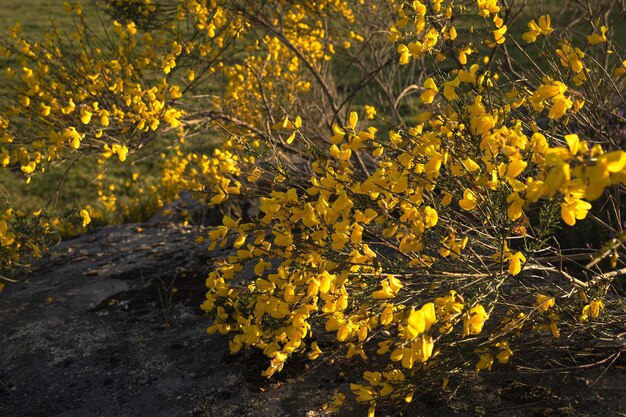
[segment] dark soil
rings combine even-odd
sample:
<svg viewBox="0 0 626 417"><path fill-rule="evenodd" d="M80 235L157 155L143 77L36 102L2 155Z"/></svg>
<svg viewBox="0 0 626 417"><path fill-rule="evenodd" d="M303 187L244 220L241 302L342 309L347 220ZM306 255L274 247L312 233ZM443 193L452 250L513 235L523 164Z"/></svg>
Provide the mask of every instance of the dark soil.
<svg viewBox="0 0 626 417"><path fill-rule="evenodd" d="M327 416L320 409L336 389L347 390L347 378L339 376L339 365L293 360L281 374L270 380L259 376L265 365L263 355L252 352L229 356L227 339L219 335L206 335L208 320L199 308L204 296L204 282L212 257L223 256L228 252L209 254L205 247L195 243L195 238L206 233L204 229L153 222L147 224L106 227L62 244L40 262L37 268L24 282L9 286L0 296L0 416L49 417L130 416L165 417L188 416ZM560 416L626 416L626 369L620 367L588 369L579 373L535 375L519 373L513 364L452 382L446 392L425 394L400 410L378 410L376 415L537 417ZM366 406L343 410L339 416L367 415Z"/></svg>

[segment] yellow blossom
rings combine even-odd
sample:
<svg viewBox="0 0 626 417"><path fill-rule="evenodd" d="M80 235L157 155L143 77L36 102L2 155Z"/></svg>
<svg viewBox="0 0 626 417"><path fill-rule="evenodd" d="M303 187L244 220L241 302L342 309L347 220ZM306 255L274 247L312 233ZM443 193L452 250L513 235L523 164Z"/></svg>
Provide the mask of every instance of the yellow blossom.
<svg viewBox="0 0 626 417"><path fill-rule="evenodd" d="M463 337L471 335L475 335L480 334L483 328L484 324L489 317L482 305L478 304L470 309L464 316L463 321Z"/></svg>
<svg viewBox="0 0 626 417"><path fill-rule="evenodd" d="M530 43L535 42L537 37L540 35L546 36L553 32L553 28L550 27L551 19L549 15L541 15L538 20L538 24L532 19L528 24L529 31L524 33L522 37L526 42Z"/></svg>
<svg viewBox="0 0 626 417"><path fill-rule="evenodd" d="M537 294L537 311L541 313L546 311L550 308L554 306L555 306L555 301L554 297L547 296L542 294Z"/></svg>
<svg viewBox="0 0 626 417"><path fill-rule="evenodd" d="M313 360L317 359L323 353L319 347L318 346L317 342L313 342L311 345L311 350L308 355L308 359Z"/></svg>
<svg viewBox="0 0 626 417"><path fill-rule="evenodd" d="M600 28L600 33L594 33L590 35L587 36L587 40L590 45L593 45L605 42L607 41L606 34L607 30L609 29L605 26L603 24Z"/></svg>
<svg viewBox="0 0 626 417"><path fill-rule="evenodd" d="M91 218L89 212L85 209L81 209L80 211L80 215L83 221L82 222L82 227L86 227L91 221Z"/></svg>
<svg viewBox="0 0 626 417"><path fill-rule="evenodd" d="M365 110L367 119L374 119L374 118L376 115L377 114L375 106L365 105Z"/></svg>
<svg viewBox="0 0 626 417"><path fill-rule="evenodd" d="M514 276L518 274L521 270L522 269L522 265L526 260L525 256L520 252L516 252L508 257L508 258L510 262L508 270L510 274Z"/></svg>
<svg viewBox="0 0 626 417"><path fill-rule="evenodd" d="M423 86L425 90L420 96L420 100L425 104L429 104L432 103L436 94L439 90L435 83L433 78L429 78L424 82Z"/></svg>
<svg viewBox="0 0 626 417"><path fill-rule="evenodd" d="M477 205L477 200L475 194L469 189L465 189L463 195L463 199L459 201L459 204L462 209L467 210L473 210Z"/></svg>
<svg viewBox="0 0 626 417"><path fill-rule="evenodd" d="M580 317L580 321L582 322L597 318L602 310L606 307L605 306L602 300L593 300L588 304L583 307L582 313Z"/></svg>

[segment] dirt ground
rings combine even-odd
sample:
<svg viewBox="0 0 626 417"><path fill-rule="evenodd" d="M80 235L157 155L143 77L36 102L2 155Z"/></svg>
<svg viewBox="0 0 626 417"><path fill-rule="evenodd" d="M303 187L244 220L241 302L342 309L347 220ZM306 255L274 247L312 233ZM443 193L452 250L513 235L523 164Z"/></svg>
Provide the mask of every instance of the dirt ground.
<svg viewBox="0 0 626 417"><path fill-rule="evenodd" d="M206 335L208 320L199 308L204 297L203 284L212 256L194 240L204 229L156 222L143 224L105 227L62 244L39 262L38 267L24 282L9 286L0 296L0 416L48 417L135 416L157 417L196 416L298 416L311 417L328 415L320 409L336 389L346 389L347 383L333 366L312 366L306 361L296 361L274 380L261 378L262 357L254 353L229 355L227 340L221 335ZM515 364L453 382L445 393L424 395L403 409L377 411L377 415L412 416L485 416L509 417L626 416L626 362L621 357L609 369L600 367L567 374L522 374ZM356 406L342 411L339 416L366 416L366 408Z"/></svg>

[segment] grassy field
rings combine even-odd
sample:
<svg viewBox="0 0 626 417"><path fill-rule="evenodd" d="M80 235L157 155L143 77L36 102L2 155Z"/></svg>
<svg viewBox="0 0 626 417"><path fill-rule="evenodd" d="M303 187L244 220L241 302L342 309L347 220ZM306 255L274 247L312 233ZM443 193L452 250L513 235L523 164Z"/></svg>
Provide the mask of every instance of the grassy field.
<svg viewBox="0 0 626 417"><path fill-rule="evenodd" d="M24 32L36 36L41 34L51 27L51 21L62 27L72 24L71 15L65 12L63 6L63 1L59 0L52 1L46 0L0 0L0 31L5 31L11 26L18 22L22 25ZM82 5L84 9L91 9L95 6L96 0L73 0L72 2ZM95 23L98 19L93 17L92 19Z"/></svg>

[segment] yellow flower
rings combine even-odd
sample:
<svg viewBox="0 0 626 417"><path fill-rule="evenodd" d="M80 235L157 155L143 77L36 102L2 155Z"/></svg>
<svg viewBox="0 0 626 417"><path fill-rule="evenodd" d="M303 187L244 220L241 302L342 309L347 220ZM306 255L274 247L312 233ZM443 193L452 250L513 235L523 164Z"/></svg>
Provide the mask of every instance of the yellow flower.
<svg viewBox="0 0 626 417"><path fill-rule="evenodd" d="M100 122L103 127L105 127L109 126L110 122L109 118L108 116L110 115L109 111L105 110L101 110L99 114L100 118Z"/></svg>
<svg viewBox="0 0 626 417"><path fill-rule="evenodd" d="M460 86L460 80L457 76L454 80L445 82L444 84L443 93L444 97L449 101L453 101L457 99L459 97L458 96L455 89Z"/></svg>
<svg viewBox="0 0 626 417"><path fill-rule="evenodd" d="M402 283L395 277L391 276L386 280L381 283L382 289L373 292L372 295L374 299L390 299L395 297L400 289L403 287Z"/></svg>
<svg viewBox="0 0 626 417"><path fill-rule="evenodd" d="M426 324L423 312L420 310L416 311L412 309L409 314L409 316L407 319L407 325L405 328L405 339L414 339L420 334L424 332Z"/></svg>
<svg viewBox="0 0 626 417"><path fill-rule="evenodd" d="M568 88L564 83L557 81L547 80L547 83L540 85L534 93L531 99L531 103L536 111L542 111L544 108L543 100L550 100L552 105L549 111L548 117L552 119L557 119L563 116L573 105L573 101L564 95Z"/></svg>
<svg viewBox="0 0 626 417"><path fill-rule="evenodd" d="M563 116L566 112L568 110L572 107L573 103L572 100L562 95L552 98L553 104L549 110L548 117L552 119L558 119Z"/></svg>
<svg viewBox="0 0 626 417"><path fill-rule="evenodd" d="M477 5L480 11L481 16L486 17L491 14L495 14L500 11L500 7L498 4L498 0L477 0Z"/></svg>
<svg viewBox="0 0 626 417"><path fill-rule="evenodd" d="M334 412L338 411L343 405L345 403L346 395L340 392L336 392L334 395L332 402L328 406L329 411Z"/></svg>
<svg viewBox="0 0 626 417"><path fill-rule="evenodd" d="M323 353L319 347L318 346L317 342L313 342L311 345L311 350L309 354L308 355L308 359L313 360L317 359L319 356L323 354Z"/></svg>
<svg viewBox="0 0 626 417"><path fill-rule="evenodd" d="M376 391L373 387L364 385L351 383L350 388L357 397L356 400L358 402L367 402L374 399L376 396Z"/></svg>
<svg viewBox="0 0 626 417"><path fill-rule="evenodd" d="M499 45L504 43L505 41L505 34L507 31L507 27L508 26L504 25L503 26L491 32L494 38L495 43Z"/></svg>
<svg viewBox="0 0 626 417"><path fill-rule="evenodd" d="M333 144L330 149L330 155L333 157L343 161L348 161L350 158L352 153L351 149L340 149L337 145Z"/></svg>
<svg viewBox="0 0 626 417"><path fill-rule="evenodd" d="M557 321L556 320L552 320L550 324L550 330L552 334L555 339L559 339L560 337L560 332L557 325Z"/></svg>
<svg viewBox="0 0 626 417"><path fill-rule="evenodd" d="M363 374L363 379L367 381L370 385L375 386L377 386L381 384L382 373L378 372L365 371Z"/></svg>
<svg viewBox="0 0 626 417"><path fill-rule="evenodd" d="M588 212L591 208L591 204L588 202L572 196L564 198L563 202L560 204L561 208L561 215L564 222L570 226L573 226L576 222L576 220L582 220L586 217Z"/></svg>
<svg viewBox="0 0 626 417"><path fill-rule="evenodd" d="M129 152L128 148L124 145L120 146L121 145L113 145L113 149L116 154L117 154L120 161L123 162L126 160L128 152Z"/></svg>
<svg viewBox="0 0 626 417"><path fill-rule="evenodd" d="M578 48L573 46L568 42L566 41L561 43L561 49L557 49L556 53L560 60L561 65L565 67L569 67L573 72L577 74L584 70L584 66L581 59L586 55Z"/></svg>
<svg viewBox="0 0 626 417"><path fill-rule="evenodd" d="M599 300L593 300L589 305L589 317L594 319L598 317L600 313L600 311L604 309L604 305L603 301Z"/></svg>
<svg viewBox="0 0 626 417"><path fill-rule="evenodd" d="M20 104L24 107L26 108L30 106L31 101L29 97L28 96L20 95L19 98Z"/></svg>
<svg viewBox="0 0 626 417"><path fill-rule="evenodd" d="M405 333L404 334L405 339L414 339L418 336L431 328L432 324L436 323L435 309L433 303L426 303L421 309L416 311L412 308L407 319L407 325L404 329Z"/></svg>
<svg viewBox="0 0 626 417"><path fill-rule="evenodd" d="M407 45L401 44L398 47L398 51L400 55L399 63L402 65L408 64L411 55Z"/></svg>
<svg viewBox="0 0 626 417"><path fill-rule="evenodd" d="M494 358L492 354L490 353L488 349L480 350L476 352L479 356L479 361L476 365L475 370L477 372L484 369L491 370L493 364Z"/></svg>
<svg viewBox="0 0 626 417"><path fill-rule="evenodd" d="M365 105L366 118L369 119L374 119L377 113L375 106Z"/></svg>
<svg viewBox="0 0 626 417"><path fill-rule="evenodd" d="M586 321L590 319L594 319L598 317L600 313L605 307L605 306L602 300L593 300L587 305L583 307L582 314L579 321Z"/></svg>
<svg viewBox="0 0 626 417"><path fill-rule="evenodd" d="M605 42L607 41L606 34L608 30L607 26L602 25L600 29L600 34L596 33L587 36L587 40L590 45L593 45Z"/></svg>
<svg viewBox="0 0 626 417"><path fill-rule="evenodd" d="M66 128L63 134L63 136L65 139L70 141L70 146L75 149L79 149L81 143L82 137L82 135L78 133L76 129L73 126Z"/></svg>
<svg viewBox="0 0 626 417"><path fill-rule="evenodd" d="M426 227L431 228L435 226L438 222L438 214L436 210L429 206L426 206L424 210L424 222Z"/></svg>
<svg viewBox="0 0 626 417"><path fill-rule="evenodd" d="M295 130L300 128L302 124L301 116L297 116L295 120L291 121L289 117L285 116L282 120L273 126L274 127L272 128L277 130L282 129Z"/></svg>
<svg viewBox="0 0 626 417"><path fill-rule="evenodd" d="M601 164L605 166L607 171L615 174L623 172L626 165L626 151L613 151L604 154L598 157L598 164Z"/></svg>
<svg viewBox="0 0 626 417"><path fill-rule="evenodd" d="M542 15L538 20L539 23L537 24L534 19L527 23L529 31L524 33L522 36L523 39L529 43L535 42L538 35L542 35L546 36L553 32L553 30L550 26L551 22L551 19L549 15Z"/></svg>
<svg viewBox="0 0 626 417"><path fill-rule="evenodd" d="M137 32L137 30L134 22L130 22L126 27L127 31L130 35L135 35Z"/></svg>
<svg viewBox="0 0 626 417"><path fill-rule="evenodd" d="M448 295L443 297L439 297L435 299L435 303L439 310L445 314L457 314L461 312L463 308L463 298L459 295L453 290L451 290Z"/></svg>
<svg viewBox="0 0 626 417"><path fill-rule="evenodd" d="M51 107L43 103L40 103L40 114L45 117L46 116L50 115L51 109Z"/></svg>
<svg viewBox="0 0 626 417"><path fill-rule="evenodd" d="M482 330L484 324L489 317L482 305L478 304L470 309L470 311L466 313L463 319L463 337L470 335L475 335L479 334Z"/></svg>
<svg viewBox="0 0 626 417"><path fill-rule="evenodd" d="M320 223L318 218L313 207L310 203L306 203L303 208L301 220L306 227L312 227L317 225Z"/></svg>
<svg viewBox="0 0 626 417"><path fill-rule="evenodd" d="M469 189L465 189L463 194L463 198L459 202L460 207L465 210L472 210L477 206L477 202L476 197L473 192Z"/></svg>
<svg viewBox="0 0 626 417"><path fill-rule="evenodd" d="M510 161L506 172L504 176L509 179L513 179L522 173L527 166L527 162L523 160L521 154L517 152L509 157Z"/></svg>
<svg viewBox="0 0 626 417"><path fill-rule="evenodd" d="M35 171L36 167L36 162L34 161L30 161L28 164L21 166L21 171L25 174L27 175L32 173Z"/></svg>
<svg viewBox="0 0 626 417"><path fill-rule="evenodd" d="M450 40L455 40L457 37L457 31L455 27L453 26L449 28L448 35L448 36Z"/></svg>
<svg viewBox="0 0 626 417"><path fill-rule="evenodd" d="M342 142L346 134L346 132L337 125L335 123L332 127L334 134L330 139L332 143L336 145Z"/></svg>
<svg viewBox="0 0 626 417"><path fill-rule="evenodd" d="M613 73L614 76L619 77L624 76L622 75L626 74L626 60L623 60L620 66L616 67Z"/></svg>
<svg viewBox="0 0 626 417"><path fill-rule="evenodd" d="M84 124L89 124L89 123L91 120L92 114L88 109L84 108L82 108L80 112L81 114L81 122Z"/></svg>
<svg viewBox="0 0 626 417"><path fill-rule="evenodd" d="M412 349L416 359L423 363L427 361L432 355L434 348L434 341L432 337L428 335L422 335L417 341L411 344Z"/></svg>
<svg viewBox="0 0 626 417"><path fill-rule="evenodd" d="M433 102L435 96L439 90L434 81L433 78L429 78L424 82L423 86L425 90L420 96L421 101L425 104L429 104Z"/></svg>
<svg viewBox="0 0 626 417"><path fill-rule="evenodd" d="M540 101L553 98L563 94L568 88L565 84L559 81L554 81L550 83L542 85L537 89L533 95L533 100L537 100Z"/></svg>
<svg viewBox="0 0 626 417"><path fill-rule="evenodd" d="M508 196L506 200L509 204L507 211L507 215L510 220L514 221L521 217L523 213L523 209L524 201L517 192L513 192Z"/></svg>
<svg viewBox="0 0 626 417"><path fill-rule="evenodd" d="M509 359L513 354L513 353L509 346L508 341L504 341L502 342L496 343L496 347L500 348L501 350L496 356L497 361L502 364L508 363Z"/></svg>
<svg viewBox="0 0 626 417"><path fill-rule="evenodd" d="M516 252L516 253L509 256L508 258L510 262L508 270L510 274L514 276L518 274L521 270L522 269L522 265L526 260L525 256L520 252Z"/></svg>
<svg viewBox="0 0 626 417"><path fill-rule="evenodd" d="M349 115L349 127L353 130L351 131L356 131L356 127L358 122L358 114L355 112L351 112Z"/></svg>
<svg viewBox="0 0 626 417"><path fill-rule="evenodd" d="M91 218L89 212L85 209L81 209L79 214L83 220L82 225L82 227L86 227L91 221Z"/></svg>
<svg viewBox="0 0 626 417"><path fill-rule="evenodd" d="M574 156L578 154L580 149L581 151L584 147L583 143L585 142L581 143L579 136L575 134L569 134L564 136L564 140L565 139L569 149L571 155Z"/></svg>
<svg viewBox="0 0 626 417"><path fill-rule="evenodd" d="M541 313L546 311L550 308L554 306L555 306L555 298L541 294L537 294L537 311Z"/></svg>

